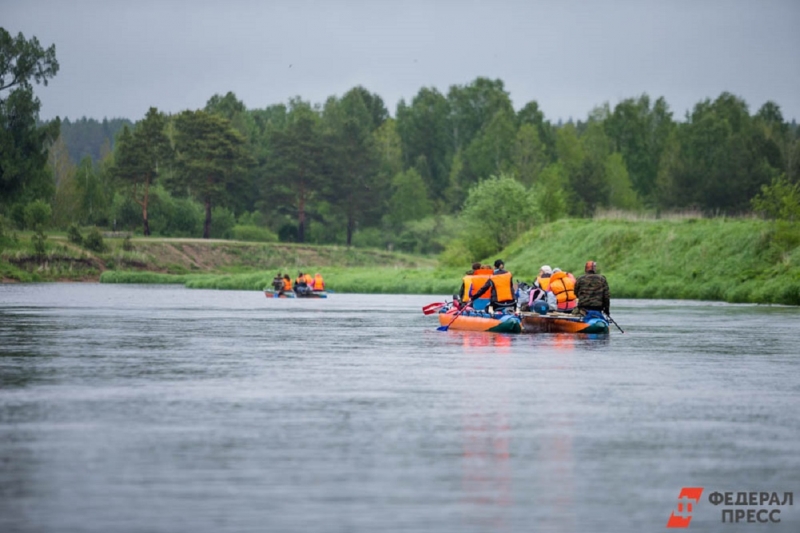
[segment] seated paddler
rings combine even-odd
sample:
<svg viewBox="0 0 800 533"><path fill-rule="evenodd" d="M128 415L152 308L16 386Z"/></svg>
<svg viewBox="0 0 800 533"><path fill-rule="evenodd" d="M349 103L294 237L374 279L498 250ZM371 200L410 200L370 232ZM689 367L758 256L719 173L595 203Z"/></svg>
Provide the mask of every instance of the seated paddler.
<svg viewBox="0 0 800 533"><path fill-rule="evenodd" d="M284 286L282 274L280 272L273 278L272 283L273 291L277 293L281 292Z"/></svg>
<svg viewBox="0 0 800 533"><path fill-rule="evenodd" d="M494 262L495 269L490 277L472 296L472 300L479 300L486 292L490 294L490 304L487 310L490 312L497 311L501 311L507 313L514 313L516 310L516 300L514 294L513 278L511 273L505 270L503 261L499 259Z"/></svg>
<svg viewBox="0 0 800 533"><path fill-rule="evenodd" d="M571 313L586 316L592 312L610 314L610 292L608 283L605 277L597 272L597 263L591 260L586 262L585 267L585 274L578 278L574 286L574 294L578 301L577 306Z"/></svg>
<svg viewBox="0 0 800 533"><path fill-rule="evenodd" d="M575 284L575 278L571 273L565 272L558 268L554 268L549 285L548 297L552 296L552 302L549 298L547 303L551 304L551 311L555 310L561 312L569 313L576 307L577 301L574 290Z"/></svg>
<svg viewBox="0 0 800 533"><path fill-rule="evenodd" d="M470 270L467 271L462 279L462 284L459 290L458 299L464 306L468 301L473 309L480 311L486 308L490 302L488 297L475 299L473 294L491 278L493 271L490 266L484 266L478 262L474 262Z"/></svg>
<svg viewBox="0 0 800 533"><path fill-rule="evenodd" d="M297 277L295 280L293 288L295 293L299 294L305 294L311 291L310 287L308 287L307 279L305 273L299 272Z"/></svg>

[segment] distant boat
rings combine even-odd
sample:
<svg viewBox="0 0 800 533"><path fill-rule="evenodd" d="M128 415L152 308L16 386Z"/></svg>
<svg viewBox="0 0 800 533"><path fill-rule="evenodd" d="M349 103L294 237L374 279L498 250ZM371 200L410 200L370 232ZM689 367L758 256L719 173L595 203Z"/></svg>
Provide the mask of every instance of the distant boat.
<svg viewBox="0 0 800 533"><path fill-rule="evenodd" d="M267 298L327 298L328 296L327 291L313 291L297 293L293 290L287 291L276 291L273 289L264 289L264 292Z"/></svg>

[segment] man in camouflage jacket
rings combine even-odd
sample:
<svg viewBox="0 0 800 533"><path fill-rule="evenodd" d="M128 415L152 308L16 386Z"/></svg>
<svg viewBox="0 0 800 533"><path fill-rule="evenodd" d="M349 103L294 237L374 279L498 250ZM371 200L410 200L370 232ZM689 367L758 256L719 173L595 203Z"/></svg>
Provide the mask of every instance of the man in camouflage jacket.
<svg viewBox="0 0 800 533"><path fill-rule="evenodd" d="M578 300L577 306L574 313L584 315L590 310L599 311L609 315L610 309L610 295L609 286L605 277L596 273L596 263L593 261L588 261L585 266L585 274L577 279L574 289L575 294Z"/></svg>

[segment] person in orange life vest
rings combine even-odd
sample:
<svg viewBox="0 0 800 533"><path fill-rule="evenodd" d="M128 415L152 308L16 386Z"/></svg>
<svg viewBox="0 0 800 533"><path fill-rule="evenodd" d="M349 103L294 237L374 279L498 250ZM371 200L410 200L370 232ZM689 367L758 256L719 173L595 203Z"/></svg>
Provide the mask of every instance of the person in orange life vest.
<svg viewBox="0 0 800 533"><path fill-rule="evenodd" d="M534 281L531 289L529 292L529 298L528 305L529 309L533 309L534 303L539 300L547 302L549 307L548 294L549 285L552 272L550 265L543 265L540 269L537 277ZM552 306L551 311L556 309L555 300L552 300Z"/></svg>
<svg viewBox="0 0 800 533"><path fill-rule="evenodd" d="M302 294L310 291L304 273L299 272L294 284L294 291L298 294Z"/></svg>
<svg viewBox="0 0 800 533"><path fill-rule="evenodd" d="M283 277L283 285L282 292L288 292L293 290L291 279L287 273Z"/></svg>
<svg viewBox="0 0 800 533"><path fill-rule="evenodd" d="M478 299L486 292L491 290L491 296L490 298L491 306L495 309L506 311L514 311L516 306L516 300L514 296L514 286L512 274L504 269L504 263L500 258L494 262L495 269L492 275L481 288L476 291L472 296L473 300Z"/></svg>
<svg viewBox="0 0 800 533"><path fill-rule="evenodd" d="M317 291L323 291L325 288L324 280L320 273L315 273L314 279L313 279L311 284L312 290Z"/></svg>
<svg viewBox="0 0 800 533"><path fill-rule="evenodd" d="M555 268L550 279L548 296L552 293L556 310L562 312L571 312L577 304L577 300L574 291L575 279L572 274L564 272L559 268Z"/></svg>
<svg viewBox="0 0 800 533"><path fill-rule="evenodd" d="M549 290L550 277L551 277L553 271L549 265L543 265L540 269L539 273L536 280L535 285L545 291Z"/></svg>
<svg viewBox="0 0 800 533"><path fill-rule="evenodd" d="M465 291L469 289L469 282L471 278L467 277L474 275L475 271L481 269L481 264L478 262L474 262L471 267L471 269L466 271L465 275L462 279L462 283L459 289L457 294L459 300L466 300Z"/></svg>
<svg viewBox="0 0 800 533"><path fill-rule="evenodd" d="M474 262L472 265L470 270L466 271L459 289L457 295L454 295L454 300L462 302L466 302L477 287L473 286L476 284L474 276L479 275L491 275L491 272L481 272L482 267L480 262ZM483 284L484 279L479 285Z"/></svg>

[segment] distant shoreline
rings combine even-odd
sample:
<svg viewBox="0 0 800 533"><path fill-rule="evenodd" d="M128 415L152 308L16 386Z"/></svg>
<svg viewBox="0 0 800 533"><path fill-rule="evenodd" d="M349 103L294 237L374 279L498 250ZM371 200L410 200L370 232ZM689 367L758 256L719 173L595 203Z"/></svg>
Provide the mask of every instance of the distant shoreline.
<svg viewBox="0 0 800 533"><path fill-rule="evenodd" d="M567 219L540 226L523 235L496 256L503 258L517 281L533 282L540 266L546 264L580 275L586 259L596 260L600 270L608 278L613 298L682 299L749 303L800 305L800 230L797 224L778 224L755 219L688 219L678 220L611 220ZM22 235L16 247L6 247L0 255L3 282L98 281L105 283L179 283L191 288L263 290L279 270L294 278L299 271L321 272L330 288L340 292L451 295L457 291L469 261L460 266L440 266L436 258L368 249L285 243L265 243L196 239L132 238L133 250L122 251L122 239L106 239L108 252L92 253L68 242L64 236L48 236L48 256L39 259L28 250L30 238ZM494 257L481 259L492 262Z"/></svg>

